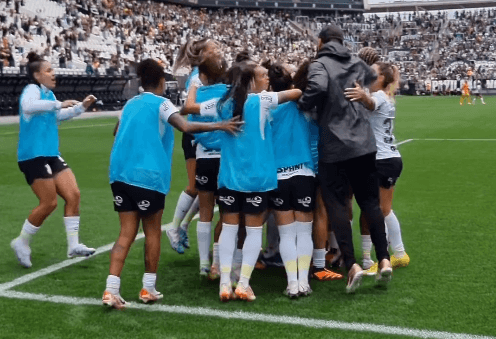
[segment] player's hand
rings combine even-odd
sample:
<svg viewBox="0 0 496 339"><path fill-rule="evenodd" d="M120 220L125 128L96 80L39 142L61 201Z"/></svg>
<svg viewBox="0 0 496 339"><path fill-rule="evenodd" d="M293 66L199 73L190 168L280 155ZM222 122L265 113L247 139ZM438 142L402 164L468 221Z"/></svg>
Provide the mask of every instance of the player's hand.
<svg viewBox="0 0 496 339"><path fill-rule="evenodd" d="M355 83L355 88L346 88L344 92L346 98L352 102L356 101L360 101L366 98L367 94L363 88L356 82Z"/></svg>
<svg viewBox="0 0 496 339"><path fill-rule="evenodd" d="M231 134L236 135L238 131L239 132L241 131L241 127L244 125L244 121L240 121L241 118L242 117L238 116L226 121L224 121L219 123L220 125L220 129Z"/></svg>
<svg viewBox="0 0 496 339"><path fill-rule="evenodd" d="M91 95L88 95L83 101L83 107L86 109L88 109L92 104L96 102L97 98L95 96Z"/></svg>
<svg viewBox="0 0 496 339"><path fill-rule="evenodd" d="M80 103L76 100L66 100L62 102L62 104L61 108L69 108L74 106Z"/></svg>

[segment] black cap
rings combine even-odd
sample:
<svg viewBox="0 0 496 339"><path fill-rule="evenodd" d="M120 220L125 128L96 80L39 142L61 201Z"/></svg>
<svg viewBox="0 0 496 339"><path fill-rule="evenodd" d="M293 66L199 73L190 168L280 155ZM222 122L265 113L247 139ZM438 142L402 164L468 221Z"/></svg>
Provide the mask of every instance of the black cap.
<svg viewBox="0 0 496 339"><path fill-rule="evenodd" d="M321 39L322 43L326 43L330 41L332 39L339 39L342 43L344 39L344 35L343 32L340 27L339 27L334 24L330 24L322 29L318 36Z"/></svg>

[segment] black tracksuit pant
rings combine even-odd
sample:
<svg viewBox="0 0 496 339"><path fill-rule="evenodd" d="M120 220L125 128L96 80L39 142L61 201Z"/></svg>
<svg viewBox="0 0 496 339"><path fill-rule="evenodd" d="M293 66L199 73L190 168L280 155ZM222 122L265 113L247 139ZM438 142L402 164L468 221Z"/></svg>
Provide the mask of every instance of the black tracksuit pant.
<svg viewBox="0 0 496 339"><path fill-rule="evenodd" d="M370 227L371 240L375 247L377 258L379 262L383 259L389 259L388 246L386 237L384 217L380 208L379 197L379 184L376 172L376 165L375 152L366 155L340 162L332 163L319 162L319 182L331 225L334 231L347 269L349 270L356 262L354 251L352 233L348 216L347 205L350 185L360 208Z"/></svg>

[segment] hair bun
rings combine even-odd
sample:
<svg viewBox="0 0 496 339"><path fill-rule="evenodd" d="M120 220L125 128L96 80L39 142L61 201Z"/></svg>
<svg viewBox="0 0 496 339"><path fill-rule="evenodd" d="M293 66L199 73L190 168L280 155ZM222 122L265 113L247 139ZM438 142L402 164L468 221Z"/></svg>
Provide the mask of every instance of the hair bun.
<svg viewBox="0 0 496 339"><path fill-rule="evenodd" d="M33 52L29 52L28 56L27 54L28 63L38 62L39 61L43 61L43 60L37 53L32 51Z"/></svg>

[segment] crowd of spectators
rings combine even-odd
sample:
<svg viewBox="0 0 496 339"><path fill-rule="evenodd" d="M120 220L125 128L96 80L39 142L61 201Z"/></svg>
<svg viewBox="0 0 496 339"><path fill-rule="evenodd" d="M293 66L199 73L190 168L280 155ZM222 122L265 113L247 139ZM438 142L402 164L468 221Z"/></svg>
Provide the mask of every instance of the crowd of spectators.
<svg viewBox="0 0 496 339"><path fill-rule="evenodd" d="M489 79L496 79L496 39L494 35L496 16L495 9L462 10L449 17L448 12L426 13L392 14L380 17L376 15L321 16L296 20L296 13L269 13L264 11L227 9L196 9L151 1L145 2L117 0L59 0L55 1L66 10L58 17L41 14L34 16L22 11L29 6L29 1L50 1L46 0L9 0L0 2L0 23L2 43L0 47L0 67L19 67L21 72L26 63L25 55L34 48L59 68L78 69L91 75L106 74L129 74L133 64L149 57L159 59L169 73L181 45L191 38L209 37L221 42L228 64L240 50L248 49L256 60L274 59L296 65L306 58L316 55L315 36L322 25L331 22L340 24L345 31L347 43L354 51L365 46L376 48L385 59L399 63L404 77L414 81L436 78L456 79L464 77L469 66L474 69L474 76Z"/></svg>

